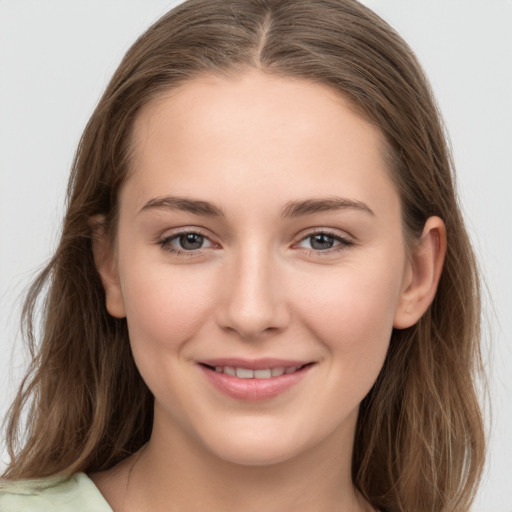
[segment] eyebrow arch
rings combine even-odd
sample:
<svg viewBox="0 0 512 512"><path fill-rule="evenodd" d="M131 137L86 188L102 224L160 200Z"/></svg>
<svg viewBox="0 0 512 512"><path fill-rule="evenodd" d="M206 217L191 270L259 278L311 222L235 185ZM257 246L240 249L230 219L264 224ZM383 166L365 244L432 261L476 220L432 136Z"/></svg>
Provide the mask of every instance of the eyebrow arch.
<svg viewBox="0 0 512 512"><path fill-rule="evenodd" d="M206 201L189 199L188 198L172 196L165 196L163 197L157 197L150 200L142 207L139 213L149 210L154 209L181 210L198 215L214 217L224 217L222 210L211 203Z"/></svg>
<svg viewBox="0 0 512 512"><path fill-rule="evenodd" d="M303 216L321 212L341 210L344 209L355 209L375 215L373 211L363 202L334 196L327 198L291 201L286 204L281 213L281 218L290 218ZM195 200L182 197L172 196L165 196L151 199L142 207L139 213L153 209L175 209L192 213L198 215L217 217L225 217L221 209L209 202L201 200Z"/></svg>
<svg viewBox="0 0 512 512"><path fill-rule="evenodd" d="M286 218L303 216L321 212L332 211L347 209L356 209L370 214L375 215L373 211L364 202L334 196L332 197L288 202L283 209L281 215L282 218Z"/></svg>

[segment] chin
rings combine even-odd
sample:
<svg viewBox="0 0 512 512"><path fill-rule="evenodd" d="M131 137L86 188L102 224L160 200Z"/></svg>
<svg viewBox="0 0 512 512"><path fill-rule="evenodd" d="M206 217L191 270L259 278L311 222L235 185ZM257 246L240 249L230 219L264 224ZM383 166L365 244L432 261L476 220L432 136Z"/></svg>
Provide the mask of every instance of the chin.
<svg viewBox="0 0 512 512"><path fill-rule="evenodd" d="M218 446L212 451L214 455L226 462L243 466L267 466L280 464L295 458L302 450L297 448L293 449L289 444L283 445L278 439L270 443L266 439L259 442L235 443L231 442L225 446L220 447Z"/></svg>
<svg viewBox="0 0 512 512"><path fill-rule="evenodd" d="M279 464L296 458L321 442L328 434L324 432L309 432L303 426L295 433L292 428L288 428L280 421L278 425L265 422L259 422L254 419L242 422L235 428L230 428L219 431L202 432L202 442L208 451L221 460L235 464L246 466L263 466Z"/></svg>

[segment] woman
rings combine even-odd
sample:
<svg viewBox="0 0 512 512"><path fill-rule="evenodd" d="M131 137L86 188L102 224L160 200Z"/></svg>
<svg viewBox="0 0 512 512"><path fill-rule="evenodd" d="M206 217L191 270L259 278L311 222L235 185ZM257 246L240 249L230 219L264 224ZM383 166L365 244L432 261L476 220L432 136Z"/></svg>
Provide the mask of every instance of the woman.
<svg viewBox="0 0 512 512"><path fill-rule="evenodd" d="M6 472L0 510L136 510L214 510L247 509L468 511L483 463L482 421L473 386L479 363L479 294L475 262L454 194L451 162L436 107L421 69L405 43L375 14L354 1L243 1L191 0L179 6L156 23L131 48L115 74L83 134L70 179L68 207L61 242L54 258L31 289L25 311L29 329L37 298L49 282L43 337L30 372L13 406L8 431L12 461ZM26 438L18 448L16 438L23 408L34 398Z"/></svg>

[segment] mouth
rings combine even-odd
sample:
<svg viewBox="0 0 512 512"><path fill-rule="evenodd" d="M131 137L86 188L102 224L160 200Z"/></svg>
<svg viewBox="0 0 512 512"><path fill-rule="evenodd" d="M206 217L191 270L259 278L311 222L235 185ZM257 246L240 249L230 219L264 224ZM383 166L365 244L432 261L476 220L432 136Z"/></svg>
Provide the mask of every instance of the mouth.
<svg viewBox="0 0 512 512"><path fill-rule="evenodd" d="M200 363L203 366L208 370L227 375L241 379L268 379L293 374L315 363L308 363L291 366L281 366L256 369L248 368L241 366L219 365L216 366Z"/></svg>
<svg viewBox="0 0 512 512"><path fill-rule="evenodd" d="M257 401L270 399L289 391L299 383L315 365L315 362L272 360L267 359L263 360L252 361L228 359L199 362L199 367L216 390L232 398L245 401Z"/></svg>

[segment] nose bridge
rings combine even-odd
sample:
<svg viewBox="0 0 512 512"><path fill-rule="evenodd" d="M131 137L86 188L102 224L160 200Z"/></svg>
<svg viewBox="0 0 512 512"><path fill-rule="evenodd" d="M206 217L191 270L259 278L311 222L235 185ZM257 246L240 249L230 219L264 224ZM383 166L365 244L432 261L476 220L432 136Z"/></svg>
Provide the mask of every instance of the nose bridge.
<svg viewBox="0 0 512 512"><path fill-rule="evenodd" d="M278 263L272 249L257 240L251 240L244 244L231 256L225 283L225 300L220 307L219 318L222 327L237 332L242 338L253 339L263 334L281 329L286 325L288 318L285 301L283 296L278 267Z"/></svg>

